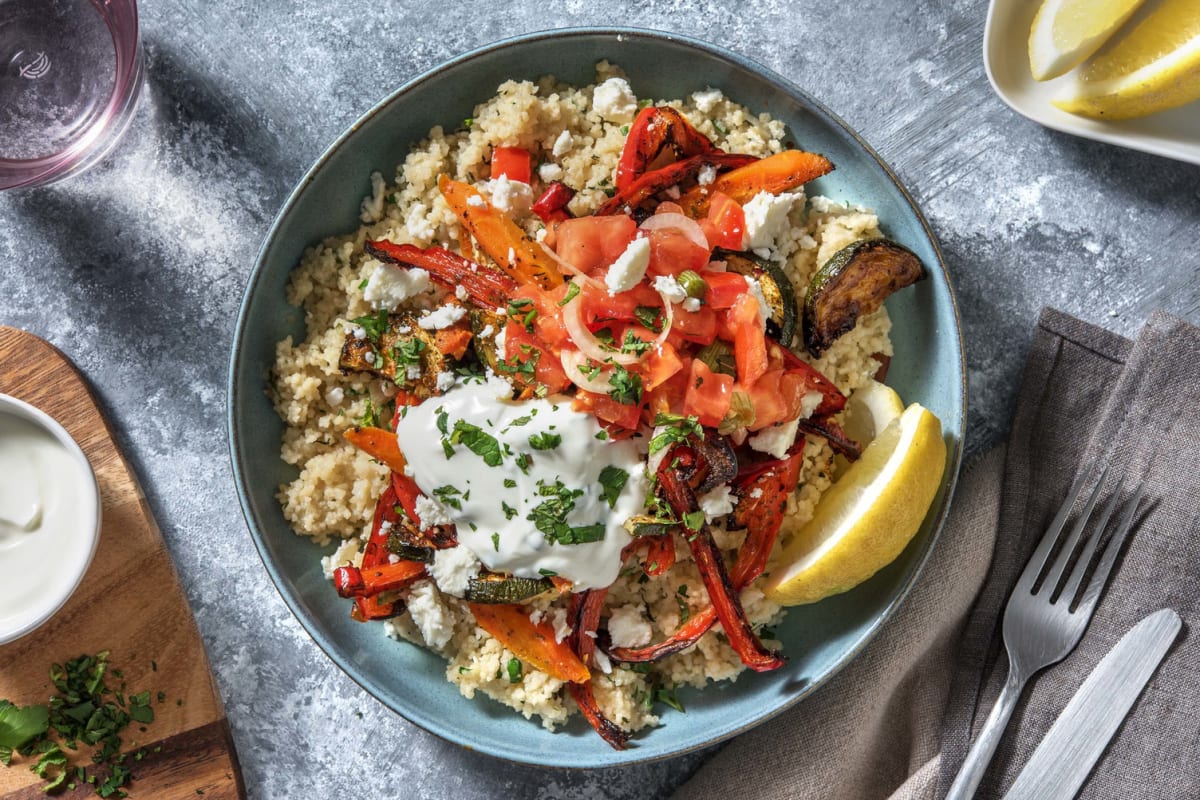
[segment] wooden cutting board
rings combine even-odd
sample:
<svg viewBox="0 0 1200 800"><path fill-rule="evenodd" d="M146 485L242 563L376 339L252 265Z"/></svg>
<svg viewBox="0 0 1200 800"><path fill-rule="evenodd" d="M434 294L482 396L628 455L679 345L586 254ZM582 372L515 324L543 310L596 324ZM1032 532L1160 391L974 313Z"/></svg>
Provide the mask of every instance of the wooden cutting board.
<svg viewBox="0 0 1200 800"><path fill-rule="evenodd" d="M0 647L0 697L21 705L44 703L55 693L48 674L51 663L110 649L110 666L122 670L129 692L150 691L156 718L143 733L135 722L121 734L127 750L146 750L143 761L127 761L136 778L128 789L131 800L231 800L246 796L226 716L214 684L200 637L167 549L137 480L121 454L84 378L66 357L46 341L23 331L0 326L0 392L31 403L59 421L78 442L96 473L102 497L102 531L96 555L78 590L53 619L30 635ZM0 800L44 799L40 781L28 768L31 759L23 759L7 769L0 765ZM92 788L85 784L58 797L95 797ZM80 750L72 763L90 765L90 758Z"/></svg>

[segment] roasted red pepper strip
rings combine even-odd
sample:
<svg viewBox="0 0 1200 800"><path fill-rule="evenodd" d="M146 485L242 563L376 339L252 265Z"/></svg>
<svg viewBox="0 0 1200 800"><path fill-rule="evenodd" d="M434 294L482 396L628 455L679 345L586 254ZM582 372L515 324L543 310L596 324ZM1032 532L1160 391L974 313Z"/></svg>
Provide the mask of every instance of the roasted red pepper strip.
<svg viewBox="0 0 1200 800"><path fill-rule="evenodd" d="M597 216L609 215L636 208L656 194L689 178L694 177L707 165L717 169L732 169L751 163L757 159L753 156L715 152L690 157L645 174L638 178L624 190L618 190L617 194L603 205L595 212Z"/></svg>
<svg viewBox="0 0 1200 800"><path fill-rule="evenodd" d="M676 554L673 536L668 534L646 538L647 548L643 570L648 577L656 577L663 574L675 565Z"/></svg>
<svg viewBox="0 0 1200 800"><path fill-rule="evenodd" d="M747 537L739 551L731 576L734 587L740 592L762 573L779 532L789 495L795 490L802 462L802 452L785 459L765 465L745 479L739 478L736 485L741 499L735 512L735 519L747 527ZM694 645L717 621L716 608L710 606L694 614L669 637L661 642L641 648L613 648L609 654L613 659L625 662L651 662L682 651ZM755 490L761 490L758 498L753 497Z"/></svg>
<svg viewBox="0 0 1200 800"><path fill-rule="evenodd" d="M593 664L595 641L589 633L594 634L597 629L607 589L595 589L571 595L568 617L572 625L571 643L581 661L590 669ZM585 683L569 683L568 688L584 716L601 737L616 750L625 749L629 734L603 715L597 704L590 681Z"/></svg>
<svg viewBox="0 0 1200 800"><path fill-rule="evenodd" d="M548 186L533 204L531 210L545 222L549 223L553 220L563 220L570 219L571 215L566 209L567 204L575 196L575 191L561 182L555 181Z"/></svg>
<svg viewBox="0 0 1200 800"><path fill-rule="evenodd" d="M640 111L631 126L615 174L614 182L618 191L623 191L648 170L670 148L673 160L718 151L708 138L698 131L675 108L648 106Z"/></svg>
<svg viewBox="0 0 1200 800"><path fill-rule="evenodd" d="M335 569L333 581L338 595L346 598L357 597L371 597L385 591L397 590L406 587L426 574L425 565L419 562L407 561L401 561L394 563L384 563L378 566L358 568L351 566L344 566Z"/></svg>
<svg viewBox="0 0 1200 800"><path fill-rule="evenodd" d="M818 417L814 415L812 418L799 420L798 430L803 433L810 433L825 438L830 445L834 452L841 455L851 462L856 461L861 455L862 446L850 438L841 427L829 416Z"/></svg>
<svg viewBox="0 0 1200 800"><path fill-rule="evenodd" d="M410 244L397 244L385 240L367 241L364 248L367 253L382 261L399 265L416 267L427 270L435 281L451 289L463 285L474 304L489 308L504 307L517 288L517 283L511 277L497 270L477 264L444 248L436 246L422 249Z"/></svg>
<svg viewBox="0 0 1200 800"><path fill-rule="evenodd" d="M784 659L766 649L753 631L725 566L724 561L705 522L694 528L688 523L700 510L694 491L685 479L685 473L703 473L703 465L698 463L694 449L686 445L677 443L667 454L657 472L658 481L664 497L678 519L683 520L685 536L706 588L710 601L732 647L746 666L759 672L777 669L784 665Z"/></svg>
<svg viewBox="0 0 1200 800"><path fill-rule="evenodd" d="M812 413L812 417L825 417L840 412L845 406L846 398L834 383L809 364L801 359L792 351L775 340L768 337L768 348L778 348L777 352L781 356L784 367L788 372L803 376L809 389L818 392L822 395L822 402Z"/></svg>
<svg viewBox="0 0 1200 800"><path fill-rule="evenodd" d="M388 528L383 527L384 520L394 524L397 518L394 508L398 500L390 482L377 502L370 536L364 550L361 565L366 568L376 567L386 562L388 553L386 546ZM356 597L351 616L359 621L365 621L393 616L397 611L395 602L383 603L374 597Z"/></svg>
<svg viewBox="0 0 1200 800"><path fill-rule="evenodd" d="M402 509L413 522L423 538L422 542L410 542L410 544L419 544L439 549L457 546L456 528L452 525L424 527L416 511L416 500L422 493L411 477L399 472L393 472L391 478L391 487Z"/></svg>

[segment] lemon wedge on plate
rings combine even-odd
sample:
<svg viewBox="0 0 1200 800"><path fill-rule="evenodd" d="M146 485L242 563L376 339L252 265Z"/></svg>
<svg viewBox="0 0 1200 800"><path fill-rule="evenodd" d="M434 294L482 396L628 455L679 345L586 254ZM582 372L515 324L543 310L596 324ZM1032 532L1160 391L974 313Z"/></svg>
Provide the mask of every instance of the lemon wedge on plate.
<svg viewBox="0 0 1200 800"><path fill-rule="evenodd" d="M1035 80L1044 81L1063 75L1098 50L1125 21L1142 5L1145 0L1045 0L1036 13L1031 29L1028 46L1031 71Z"/></svg>
<svg viewBox="0 0 1200 800"><path fill-rule="evenodd" d="M1130 30L1099 53L1081 69L1078 80L1052 102L1065 111L1099 119L1116 120L1140 117L1200 99L1200 2L1196 0L1162 0Z"/></svg>
<svg viewBox="0 0 1200 800"><path fill-rule="evenodd" d="M811 603L853 588L893 561L917 532L941 484L947 454L938 418L919 404L912 404L865 448L862 455L820 499L812 519L784 549L763 589L768 598L785 606Z"/></svg>
<svg viewBox="0 0 1200 800"><path fill-rule="evenodd" d="M871 379L864 385L853 391L848 397L843 418L843 429L849 438L865 447L896 418L904 412L904 406L900 397L891 387ZM835 456L832 472L835 478L840 477L850 465L842 455Z"/></svg>

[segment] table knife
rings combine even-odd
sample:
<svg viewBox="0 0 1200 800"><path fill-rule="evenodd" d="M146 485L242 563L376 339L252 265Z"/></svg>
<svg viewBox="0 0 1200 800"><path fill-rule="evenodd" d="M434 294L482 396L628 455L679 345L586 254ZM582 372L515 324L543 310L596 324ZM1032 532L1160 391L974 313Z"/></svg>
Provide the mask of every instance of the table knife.
<svg viewBox="0 0 1200 800"><path fill-rule="evenodd" d="M1005 800L1068 800L1074 797L1182 628L1178 613L1170 609L1162 609L1149 615L1127 632L1090 674L1057 719L1005 796Z"/></svg>

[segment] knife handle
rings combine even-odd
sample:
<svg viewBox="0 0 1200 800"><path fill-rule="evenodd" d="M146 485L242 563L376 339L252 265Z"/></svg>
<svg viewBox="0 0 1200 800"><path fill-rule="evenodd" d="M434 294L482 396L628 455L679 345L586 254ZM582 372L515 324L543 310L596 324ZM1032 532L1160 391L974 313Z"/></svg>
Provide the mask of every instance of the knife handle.
<svg viewBox="0 0 1200 800"><path fill-rule="evenodd" d="M1028 680L1028 676L1022 675L1011 664L1005 684L980 733L967 755L947 795L946 800L969 800L974 796L992 758Z"/></svg>

